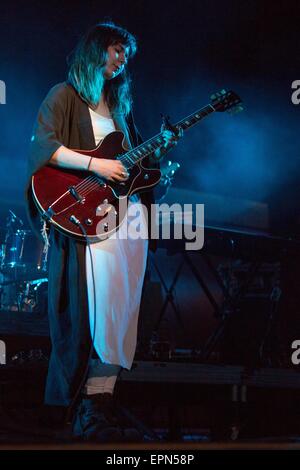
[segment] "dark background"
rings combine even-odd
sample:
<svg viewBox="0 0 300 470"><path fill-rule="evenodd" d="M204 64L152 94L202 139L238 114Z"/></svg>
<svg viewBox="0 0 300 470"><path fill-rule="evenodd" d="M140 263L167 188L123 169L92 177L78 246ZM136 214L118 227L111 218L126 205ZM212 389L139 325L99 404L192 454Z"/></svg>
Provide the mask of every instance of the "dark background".
<svg viewBox="0 0 300 470"><path fill-rule="evenodd" d="M148 0L82 1L64 2L55 0L46 2L32 1L15 1L2 3L0 18L1 50L0 79L5 81L7 90L7 104L0 106L0 140L2 221L7 207L22 212L23 188L26 178L26 160L31 130L39 105L51 86L66 79L66 57L82 34L91 25L108 17L126 27L137 36L139 44L138 54L130 65L133 79L136 121L144 137L150 137L160 129L160 112L169 114L175 122L208 103L210 94L222 88L233 89L242 96L246 111L233 117L225 113L211 116L187 133L183 141L173 152L171 158L182 163L174 185L179 187L221 196L265 202L270 206L270 231L290 236L299 234L299 151L298 134L300 107L291 103L291 82L300 78L299 29L300 3L291 1L210 1L182 0L166 1Z"/></svg>
<svg viewBox="0 0 300 470"><path fill-rule="evenodd" d="M181 164L174 183L178 190L188 190L199 196L198 202L203 202L201 195L206 194L213 200L224 201L219 212L238 216L239 203L250 200L267 205L270 217L268 229L272 234L300 238L299 179L299 129L300 106L291 104L292 82L300 78L299 29L300 1L232 0L139 0L22 1L12 0L0 4L0 79L6 82L7 104L0 106L0 244L9 208L25 220L23 190L25 185L28 148L33 124L39 105L51 86L66 79L66 57L89 26L99 21L111 19L136 35L139 45L138 53L130 65L133 81L135 119L143 136L147 138L158 132L161 123L160 112L166 113L176 122L208 103L210 94L222 88L234 89L244 101L245 111L237 115L214 114L189 131L169 157ZM274 247L273 263L262 265L240 304L238 314L230 317L220 341L213 349L210 359L216 362L252 366L299 367L291 364L291 342L300 337L299 312L299 259L291 251ZM15 379L4 386L4 401L28 405L42 402L47 361L32 360L38 367L29 373L20 359L22 351L37 350L48 356L50 345L46 312L46 282L37 292L36 311L15 311L16 283L4 287L4 293L15 308L1 309L0 322L1 337L7 344L8 357L16 356ZM122 398L144 409L147 424L164 428L164 406L174 414L173 426L179 410L182 414L182 422L191 427L208 422L207 427L226 426L226 413L232 417L229 389L217 389L215 384L206 391L171 383L167 389L163 370L161 385L164 393L145 382L145 387L121 388ZM173 295L179 316L169 306L161 320L158 347L166 341L166 351L182 355L178 361L188 358L183 352L201 351L220 323L194 274L185 263ZM278 435L299 435L299 391L296 379L290 378L292 390L284 390L289 376L275 373L277 385L284 395L264 387L250 390L246 436L266 435L272 430ZM149 353L150 339L166 294L157 275L146 282L140 316L140 358ZM207 267L202 251L189 253L193 262L221 309L224 295L211 270ZM154 257L168 288L182 259L180 252L171 256L162 248L150 257L150 268ZM277 306L271 297L273 272L280 261L282 296ZM234 266L221 245L221 255L209 255L213 267ZM30 238L24 254L34 256L34 244ZM252 296L253 285L260 287L265 297ZM252 249L259 265L260 261L256 249ZM164 361L163 351L155 357ZM191 403L201 404L200 408L190 407ZM6 275L0 272L0 282ZM163 403L157 412L157 403Z"/></svg>

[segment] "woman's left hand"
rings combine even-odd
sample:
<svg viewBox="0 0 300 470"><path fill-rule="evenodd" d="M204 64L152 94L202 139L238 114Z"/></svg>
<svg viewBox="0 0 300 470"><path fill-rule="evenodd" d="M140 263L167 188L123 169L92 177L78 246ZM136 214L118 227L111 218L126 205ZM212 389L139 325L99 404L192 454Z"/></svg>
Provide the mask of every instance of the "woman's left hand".
<svg viewBox="0 0 300 470"><path fill-rule="evenodd" d="M165 142L163 148L167 151L168 151L176 145L181 137L183 136L183 129L181 128L179 128L178 133L176 133L170 130L163 127L162 128L162 136Z"/></svg>
<svg viewBox="0 0 300 470"><path fill-rule="evenodd" d="M183 129L179 128L178 134L168 129L164 128L164 126L162 126L162 136L164 140L164 145L160 148L155 151L154 154L156 160L159 160L173 148L178 142L181 137L182 139L183 133Z"/></svg>

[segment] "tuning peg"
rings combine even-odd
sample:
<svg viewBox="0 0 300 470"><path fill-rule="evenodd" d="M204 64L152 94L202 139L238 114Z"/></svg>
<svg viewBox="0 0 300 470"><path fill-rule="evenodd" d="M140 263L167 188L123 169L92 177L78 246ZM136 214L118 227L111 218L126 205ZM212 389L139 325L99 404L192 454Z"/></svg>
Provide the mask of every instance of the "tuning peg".
<svg viewBox="0 0 300 470"><path fill-rule="evenodd" d="M236 106L231 108L227 111L229 114L234 115L240 112L244 109L243 106L239 105L241 106Z"/></svg>
<svg viewBox="0 0 300 470"><path fill-rule="evenodd" d="M227 93L225 89L222 89L220 92L221 95L225 95Z"/></svg>
<svg viewBox="0 0 300 470"><path fill-rule="evenodd" d="M216 100L217 98L216 94L212 94L210 97L211 100Z"/></svg>

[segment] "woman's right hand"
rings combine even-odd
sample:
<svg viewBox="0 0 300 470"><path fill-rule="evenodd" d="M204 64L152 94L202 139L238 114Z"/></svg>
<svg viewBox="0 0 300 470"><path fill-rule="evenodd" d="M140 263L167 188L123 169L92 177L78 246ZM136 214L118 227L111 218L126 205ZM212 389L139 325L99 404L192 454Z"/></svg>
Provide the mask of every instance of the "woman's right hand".
<svg viewBox="0 0 300 470"><path fill-rule="evenodd" d="M98 176L106 179L113 182L122 182L128 179L129 175L126 169L123 165L119 160L113 160L96 158L92 158L89 166L89 170L96 174Z"/></svg>

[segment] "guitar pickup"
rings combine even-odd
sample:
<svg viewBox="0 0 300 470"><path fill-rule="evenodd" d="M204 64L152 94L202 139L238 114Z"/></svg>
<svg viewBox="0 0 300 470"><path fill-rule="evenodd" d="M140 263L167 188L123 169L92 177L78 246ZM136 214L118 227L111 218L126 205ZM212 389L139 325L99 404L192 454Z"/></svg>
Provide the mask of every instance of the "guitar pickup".
<svg viewBox="0 0 300 470"><path fill-rule="evenodd" d="M72 187L69 187L69 192L78 202L83 203L85 199L85 198L80 195L77 191L74 186L70 186Z"/></svg>

